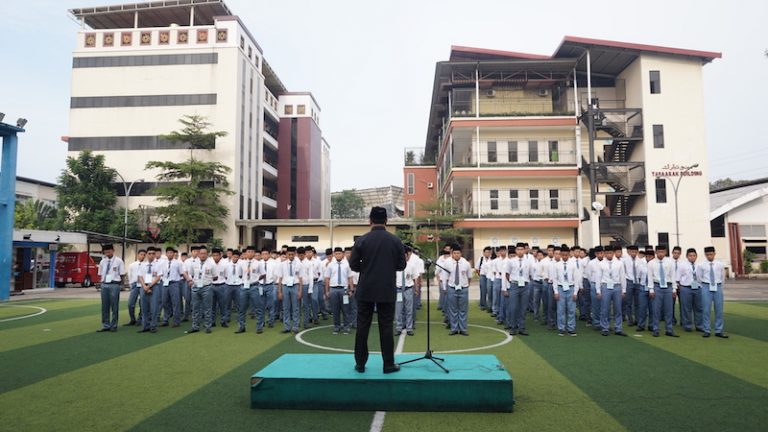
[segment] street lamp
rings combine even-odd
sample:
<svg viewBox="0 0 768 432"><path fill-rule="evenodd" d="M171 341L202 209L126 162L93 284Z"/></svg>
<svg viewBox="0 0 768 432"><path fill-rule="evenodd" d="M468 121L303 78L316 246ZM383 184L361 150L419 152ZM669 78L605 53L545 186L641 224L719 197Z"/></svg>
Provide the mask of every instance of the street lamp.
<svg viewBox="0 0 768 432"><path fill-rule="evenodd" d="M124 223L124 228L122 246L122 260L125 261L125 255L127 234L128 216L128 212L129 200L130 192L133 186L137 182L143 182L145 179L138 179L133 181L128 185L124 178L117 170L114 170L115 174L121 178L124 188L125 196Z"/></svg>
<svg viewBox="0 0 768 432"><path fill-rule="evenodd" d="M661 177L668 179L673 186L675 203L675 213L676 235L676 246L680 246L679 218L678 203L678 191L680 183L685 173L699 166L699 164L697 163L687 167L683 167L678 176L677 182L673 182L672 179L666 176Z"/></svg>

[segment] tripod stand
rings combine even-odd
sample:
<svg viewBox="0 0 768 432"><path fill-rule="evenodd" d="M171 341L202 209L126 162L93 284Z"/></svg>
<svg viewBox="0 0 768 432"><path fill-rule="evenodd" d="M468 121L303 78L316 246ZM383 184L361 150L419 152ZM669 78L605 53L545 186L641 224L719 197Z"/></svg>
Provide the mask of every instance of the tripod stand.
<svg viewBox="0 0 768 432"><path fill-rule="evenodd" d="M431 349L431 336L430 329L431 325L430 316L430 278L427 278L427 285L426 283L427 295L426 307L427 313L427 342L425 354L421 357L398 363L402 365L423 360L430 360L447 374L450 371L438 362L444 362L444 358L437 357L433 355L433 351ZM429 274L429 269L430 265L435 264L435 266L447 271L446 269L428 259L425 260L426 273Z"/></svg>

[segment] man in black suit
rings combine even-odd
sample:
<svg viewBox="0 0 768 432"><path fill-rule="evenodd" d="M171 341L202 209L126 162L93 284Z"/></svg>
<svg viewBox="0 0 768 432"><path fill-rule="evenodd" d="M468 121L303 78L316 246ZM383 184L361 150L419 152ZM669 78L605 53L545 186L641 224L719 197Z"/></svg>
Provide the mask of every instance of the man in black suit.
<svg viewBox="0 0 768 432"><path fill-rule="evenodd" d="M379 207L372 207L370 214L371 231L357 239L351 253L349 264L352 270L361 273L355 295L358 307L355 347L355 370L361 373L365 371L369 353L367 344L374 308L378 311L379 333L383 362L383 373L397 372L400 368L394 361L393 325L396 297L395 275L397 271L404 270L406 265L404 246L400 239L386 230L387 214L386 209Z"/></svg>

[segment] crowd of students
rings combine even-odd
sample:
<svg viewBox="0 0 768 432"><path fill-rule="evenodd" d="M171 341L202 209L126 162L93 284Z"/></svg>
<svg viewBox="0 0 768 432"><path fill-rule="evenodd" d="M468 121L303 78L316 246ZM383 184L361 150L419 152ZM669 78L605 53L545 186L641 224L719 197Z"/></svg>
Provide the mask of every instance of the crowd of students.
<svg viewBox="0 0 768 432"><path fill-rule="evenodd" d="M439 296L438 306L450 335L468 335L469 289L471 279L479 277L480 309L486 311L514 335L527 336L526 323L530 314L534 321L557 331L560 336L576 336L576 318L607 336L613 334L625 336L625 323L640 332L650 330L655 337L660 335L660 321L665 321L665 335L675 337L675 305L679 300L681 324L685 331L700 331L705 338L711 335L710 308L715 310L714 336L725 338L723 318L723 265L715 259L715 248L705 247L705 260L698 260L697 250L674 248L670 258L664 245L653 248L598 246L588 251L578 246L550 245L542 249L519 243L513 246L485 247L473 268L463 256L460 245L446 245L435 262L435 279ZM243 251L195 246L181 255L174 247L140 249L135 260L127 269L110 245L104 245L99 270L102 280L102 327L98 332L117 331L121 281L126 274L130 291L128 303L129 326L140 326L139 332L155 333L159 327L176 327L191 320L189 333L210 332L217 324L226 329L236 321L238 334L245 333L249 314L257 334L282 322L282 333L297 333L332 317L333 334L348 333L356 324L355 288L360 276L348 266L352 247L325 249L325 257L321 260L313 247L284 246L278 251L248 247ZM421 308L421 292L427 268L417 248L405 244L407 264L395 277L396 297L395 334L414 335L416 311Z"/></svg>

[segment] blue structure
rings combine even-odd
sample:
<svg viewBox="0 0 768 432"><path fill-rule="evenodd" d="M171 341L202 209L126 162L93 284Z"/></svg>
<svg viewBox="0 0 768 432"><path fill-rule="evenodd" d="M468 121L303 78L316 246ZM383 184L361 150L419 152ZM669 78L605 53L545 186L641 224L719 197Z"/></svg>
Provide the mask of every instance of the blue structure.
<svg viewBox="0 0 768 432"><path fill-rule="evenodd" d="M17 153L17 133L25 132L23 128L0 122L0 136L2 140L2 161L0 167L0 301L8 301L10 293L10 283L12 275L12 265L13 261L12 252L13 235L15 204L15 192Z"/></svg>

